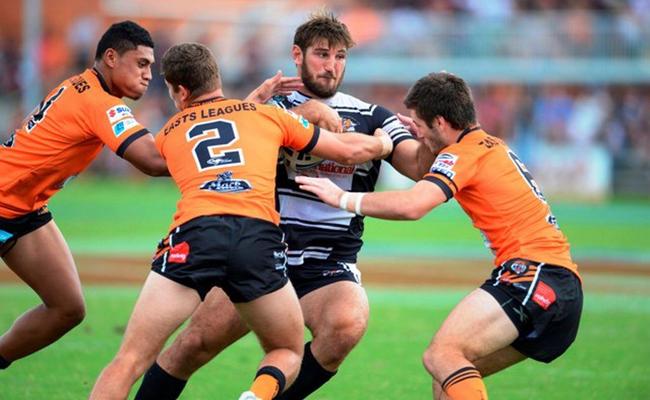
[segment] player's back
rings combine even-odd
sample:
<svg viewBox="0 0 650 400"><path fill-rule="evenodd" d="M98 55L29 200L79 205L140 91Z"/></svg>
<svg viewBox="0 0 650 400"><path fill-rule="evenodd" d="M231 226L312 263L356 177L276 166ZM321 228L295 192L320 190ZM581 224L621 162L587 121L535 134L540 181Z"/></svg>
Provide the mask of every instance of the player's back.
<svg viewBox="0 0 650 400"><path fill-rule="evenodd" d="M312 148L316 141L318 129L300 117L276 107L255 104L231 99L215 98L189 107L172 117L156 137L156 143L168 166L169 171L181 191L181 198L172 224L172 228L199 216L210 215L236 215L262 219L278 224L279 216L275 208L275 181L278 150L282 145L297 149Z"/></svg>
<svg viewBox="0 0 650 400"><path fill-rule="evenodd" d="M474 225L481 230L487 245L496 254L495 263L497 265L510 258L519 257L564 266L575 271L577 268L571 259L568 240L559 229L550 208L539 187L529 172L513 151L503 141L480 130L476 130L465 135L459 141L442 150L432 168L433 174L438 176L443 175L446 182L451 182L450 189L455 192L455 198L472 220Z"/></svg>
<svg viewBox="0 0 650 400"><path fill-rule="evenodd" d="M0 217L13 218L38 209L71 178L86 168L106 144L120 155L129 143L147 132L133 117L129 108L118 98L110 94L108 88L96 71L90 69L64 81L50 92L5 145L0 148Z"/></svg>

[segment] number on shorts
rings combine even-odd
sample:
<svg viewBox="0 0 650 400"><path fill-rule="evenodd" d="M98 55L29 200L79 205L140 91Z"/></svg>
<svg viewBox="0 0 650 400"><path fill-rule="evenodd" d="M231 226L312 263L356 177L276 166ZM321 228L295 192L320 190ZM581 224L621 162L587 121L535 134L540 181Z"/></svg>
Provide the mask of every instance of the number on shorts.
<svg viewBox="0 0 650 400"><path fill-rule="evenodd" d="M524 179L535 195L537 197L546 204L546 200L539 186L533 178L531 173L527 169L523 163L514 152L508 149L508 154L514 163L520 173Z"/></svg>
<svg viewBox="0 0 650 400"><path fill-rule="evenodd" d="M235 125L232 121L222 120L217 120L200 123L195 125L187 132L187 140L189 141L198 137L202 137L195 144L193 148L193 154L199 171L211 169L221 168L245 164L242 150L238 148L220 151L216 153L218 148L230 146L239 139L237 130Z"/></svg>

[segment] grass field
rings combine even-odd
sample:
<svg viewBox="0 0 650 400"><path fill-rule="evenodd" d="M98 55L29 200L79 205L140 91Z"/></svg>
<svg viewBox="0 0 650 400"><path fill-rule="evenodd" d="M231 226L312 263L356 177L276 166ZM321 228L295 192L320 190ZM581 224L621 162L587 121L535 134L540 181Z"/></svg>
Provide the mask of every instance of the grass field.
<svg viewBox="0 0 650 400"><path fill-rule="evenodd" d="M553 208L581 266L585 283L585 305L581 329L575 344L563 357L549 366L528 361L486 380L492 399L650 399L650 332L650 204L638 202L601 205L555 204ZM416 281L422 275L419 286L398 286L377 278L367 281L371 306L371 319L368 333L333 381L311 398L318 399L430 399L430 381L420 362L421 353L442 320L455 303L487 274L487 263L475 261L490 259L479 237L457 206L448 204L419 222L399 223L368 220L361 268L368 277L378 276L385 270L414 275ZM177 195L175 189L163 181L132 183L78 180L59 194L51 204L56 220L73 249L83 277L100 268L110 281L111 274L131 274L136 284L145 278L147 259L169 224ZM84 281L89 314L83 324L55 344L0 373L0 399L81 399L86 397L99 372L116 352L126 322L138 293L137 285L98 285L90 279ZM196 374L184 393L183 399L234 399L250 382L261 354L256 341L249 335ZM21 312L39 301L25 285L6 282L0 284L0 331L6 329ZM437 276L453 277L456 273L467 277L448 287L434 282ZM454 259L456 264L440 263L440 259ZM411 260L419 260L417 268Z"/></svg>

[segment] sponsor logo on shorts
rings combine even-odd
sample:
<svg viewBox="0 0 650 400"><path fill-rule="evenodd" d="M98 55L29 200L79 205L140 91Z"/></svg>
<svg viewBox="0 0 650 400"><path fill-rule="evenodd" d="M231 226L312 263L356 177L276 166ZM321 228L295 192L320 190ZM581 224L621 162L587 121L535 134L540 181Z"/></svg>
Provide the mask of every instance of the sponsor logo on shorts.
<svg viewBox="0 0 650 400"><path fill-rule="evenodd" d="M458 156L448 153L441 153L435 160L430 170L431 173L439 173L445 176L450 179L453 179L456 173L453 169L458 159Z"/></svg>
<svg viewBox="0 0 650 400"><path fill-rule="evenodd" d="M218 175L216 180L206 181L200 187L200 189L205 190L214 191L222 193L230 193L248 191L252 189L252 187L248 181L243 179L236 179L232 177L232 171L227 171Z"/></svg>
<svg viewBox="0 0 650 400"><path fill-rule="evenodd" d="M186 242L182 242L175 245L170 249L169 254L167 260L168 263L187 263L187 258L190 252L190 245Z"/></svg>
<svg viewBox="0 0 650 400"><path fill-rule="evenodd" d="M122 120L112 125L112 128L114 133L116 137L119 137L121 134L130 129L134 126L138 125L138 122L133 118L128 118L123 120Z"/></svg>
<svg viewBox="0 0 650 400"><path fill-rule="evenodd" d="M542 281L540 281L537 286L533 295L532 300L545 310L547 310L556 300L556 295L553 289Z"/></svg>
<svg viewBox="0 0 650 400"><path fill-rule="evenodd" d="M287 255L285 251L273 251L273 256L275 260L275 264L274 266L276 270L286 270L287 259Z"/></svg>
<svg viewBox="0 0 650 400"><path fill-rule="evenodd" d="M528 264L525 263L520 261L515 261L509 267L512 272L518 275L521 275L525 274L528 270Z"/></svg>
<svg viewBox="0 0 650 400"><path fill-rule="evenodd" d="M118 105L109 109L106 113L108 117L110 125L115 123L115 122L125 118L129 117L133 118L132 111L128 106L124 105Z"/></svg>

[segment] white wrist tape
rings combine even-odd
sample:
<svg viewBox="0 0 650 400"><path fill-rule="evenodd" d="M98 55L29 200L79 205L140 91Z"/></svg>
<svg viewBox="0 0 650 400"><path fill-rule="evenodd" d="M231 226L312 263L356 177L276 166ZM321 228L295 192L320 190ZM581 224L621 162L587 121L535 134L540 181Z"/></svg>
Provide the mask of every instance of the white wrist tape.
<svg viewBox="0 0 650 400"><path fill-rule="evenodd" d="M362 200L365 195L365 193L358 193L355 200L355 214L362 216L361 207Z"/></svg>
<svg viewBox="0 0 650 400"><path fill-rule="evenodd" d="M341 196L339 202L339 208L347 211L347 206L348 200L350 196L350 192L345 191Z"/></svg>
<svg viewBox="0 0 650 400"><path fill-rule="evenodd" d="M385 158L391 153L392 149L392 142L391 138L387 135L382 135L384 136L380 136L380 138L382 145L382 158Z"/></svg>

